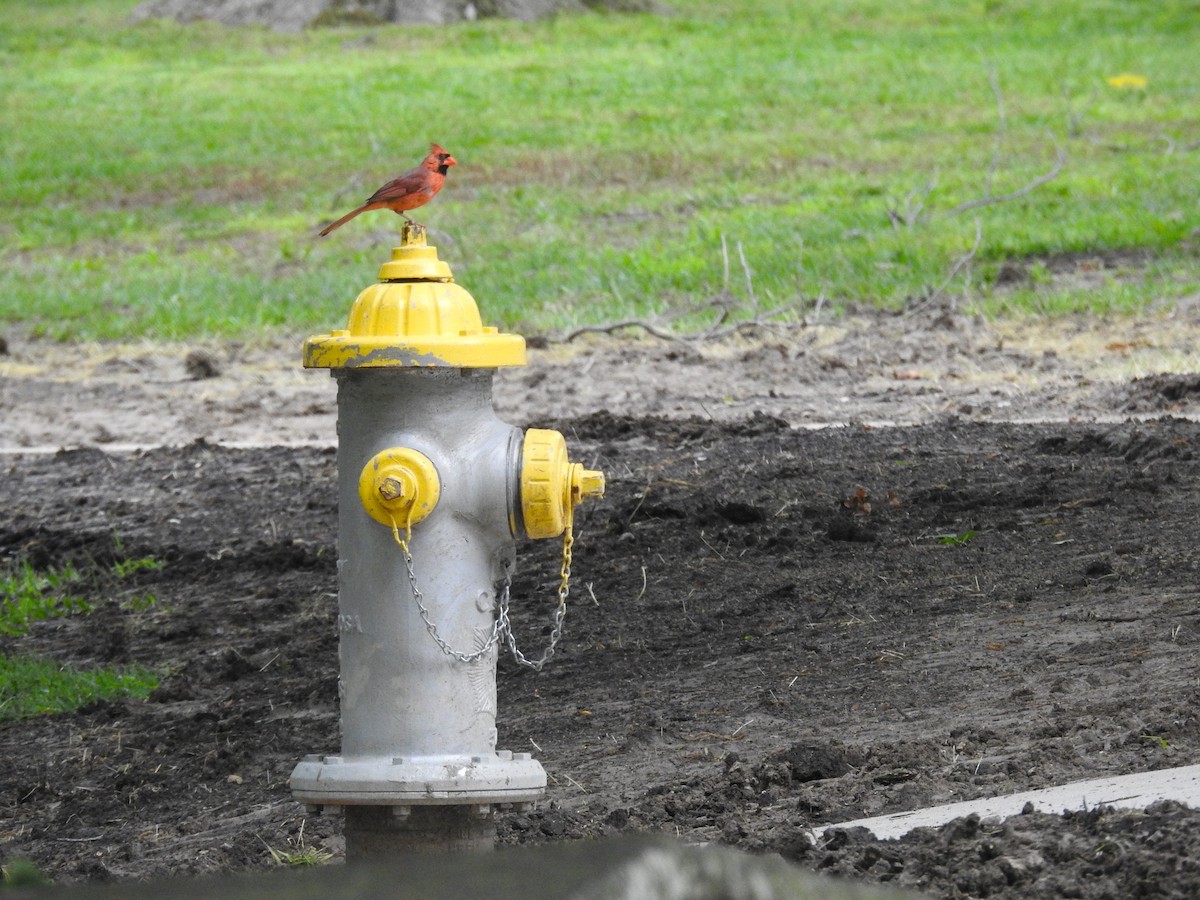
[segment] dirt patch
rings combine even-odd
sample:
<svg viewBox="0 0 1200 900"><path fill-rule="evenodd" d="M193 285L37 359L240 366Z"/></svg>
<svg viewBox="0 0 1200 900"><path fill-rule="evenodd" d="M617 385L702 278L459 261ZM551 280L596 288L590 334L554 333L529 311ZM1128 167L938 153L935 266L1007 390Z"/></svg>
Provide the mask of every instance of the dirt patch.
<svg viewBox="0 0 1200 900"><path fill-rule="evenodd" d="M510 421L562 429L577 456L609 473L609 495L581 514L566 634L554 660L540 675L500 662L500 747L533 752L551 774L550 798L536 810L498 818L502 843L542 843L644 830L780 854L799 865L857 880L903 884L940 896L1196 896L1200 875L1192 848L1200 813L1169 803L1138 812L1029 813L998 824L966 819L890 842L836 829L814 844L810 826L1084 779L1200 762L1199 561L1190 527L1200 495L1200 436L1190 388L1165 396L1144 376L1181 374L1182 365L1138 372L1139 349L1104 349L1090 365L1070 348L1118 341L1095 323L1057 332L1053 347L967 319L949 329L879 316L869 337L848 323L793 335L790 343L719 348L698 359L685 349L594 345L561 360L553 348L498 383L497 396ZM168 673L149 702L100 702L77 713L1 725L0 858L27 857L60 882L204 873L272 866L269 849L316 845L342 853L339 821L306 815L287 793L287 777L300 756L338 747L334 457L331 447L230 448L212 444L217 435L269 435L277 423L290 440L330 440L332 392L308 415L309 391L327 391L328 378L299 372L293 393L271 375L236 397L219 383L251 368L248 350L214 379L186 380L182 357L107 380L129 357L100 349L93 379L6 374L4 392L33 434L9 428L7 442L87 444L89 427L107 427L110 447L7 455L0 490L0 557L101 572L119 552L166 562L109 587L95 615L40 623L28 638L0 640L0 651L34 651L70 665L137 662ZM543 639L559 562L553 541L520 546L512 614L517 635L533 651ZM1195 351L1143 322L1125 334L1153 342L1164 360ZM195 440L175 448L113 452L156 431ZM33 384L57 388L55 422L31 416ZM1048 423L988 422L985 408L1059 419ZM844 409L859 423L817 430L792 426L833 420ZM1129 403L1153 418L1120 421ZM134 594L158 599L149 609L126 601ZM915 424L870 426L868 417Z"/></svg>
<svg viewBox="0 0 1200 900"><path fill-rule="evenodd" d="M531 349L529 366L499 371L495 393L499 415L518 424L549 415L580 416L611 409L637 416L701 417L729 423L760 412L801 427L846 422L916 424L952 415L967 421L1069 419L1115 422L1130 415L1200 415L1200 396L1185 387L1200 369L1200 310L1184 307L1174 313L1130 318L985 322L934 308L910 315L866 312L812 326L785 329L753 341L696 346L652 340L595 339ZM327 373L299 368L301 338L274 346L60 346L26 342L10 334L8 355L0 355L0 404L6 412L0 448L184 444L200 438L211 442L268 444L333 443L335 431L335 388ZM1181 382L1177 389L1157 390L1154 379ZM1131 379L1150 378L1131 393Z"/></svg>

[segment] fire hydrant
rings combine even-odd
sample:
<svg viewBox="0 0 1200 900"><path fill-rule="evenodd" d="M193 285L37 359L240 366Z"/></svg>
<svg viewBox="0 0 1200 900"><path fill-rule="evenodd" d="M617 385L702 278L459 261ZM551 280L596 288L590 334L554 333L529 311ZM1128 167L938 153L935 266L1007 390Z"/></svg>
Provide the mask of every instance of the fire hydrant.
<svg viewBox="0 0 1200 900"><path fill-rule="evenodd" d="M525 365L525 339L482 325L476 303L426 241L424 227L410 225L375 283L360 294L352 307L347 329L309 338L304 345L304 367L330 369L338 384L338 615L342 746L339 754L308 756L295 767L290 782L294 797L312 810L344 811L348 858L417 847L486 847L494 844L494 807L532 803L545 795L547 773L529 753L497 750L497 657L505 644L519 661L540 670L562 631L570 572L573 510L584 498L603 496L604 476L568 459L565 440L557 431L518 429L497 419L491 401L496 367ZM507 620L516 535L538 538L563 537L563 566L549 643L540 659L530 660L518 650Z"/></svg>

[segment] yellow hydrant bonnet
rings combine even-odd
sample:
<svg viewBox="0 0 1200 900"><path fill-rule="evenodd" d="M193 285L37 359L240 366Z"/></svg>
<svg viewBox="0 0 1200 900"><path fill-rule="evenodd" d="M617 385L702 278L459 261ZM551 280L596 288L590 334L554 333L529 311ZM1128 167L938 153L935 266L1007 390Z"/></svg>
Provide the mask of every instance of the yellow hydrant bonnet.
<svg viewBox="0 0 1200 900"><path fill-rule="evenodd" d="M469 292L454 282L449 265L438 258L436 248L427 245L423 226L405 228L401 245L393 250L392 259L380 267L380 282L362 290L352 307L346 329L308 338L304 346L305 368L420 367L489 368L526 364L525 340L519 335L499 332L495 327L483 325L477 304Z"/></svg>

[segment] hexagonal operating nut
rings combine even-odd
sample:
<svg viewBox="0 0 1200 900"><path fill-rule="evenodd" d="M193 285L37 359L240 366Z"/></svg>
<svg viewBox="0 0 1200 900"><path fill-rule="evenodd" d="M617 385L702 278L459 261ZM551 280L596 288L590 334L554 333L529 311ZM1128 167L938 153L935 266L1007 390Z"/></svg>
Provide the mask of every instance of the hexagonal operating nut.
<svg viewBox="0 0 1200 900"><path fill-rule="evenodd" d="M592 497L603 498L606 484L603 472L585 469L582 464L572 464L570 489L571 493L571 502L576 505L584 499Z"/></svg>
<svg viewBox="0 0 1200 900"><path fill-rule="evenodd" d="M402 500L409 491L404 478L400 475L389 474L381 479L377 485L379 496L385 501L393 501Z"/></svg>

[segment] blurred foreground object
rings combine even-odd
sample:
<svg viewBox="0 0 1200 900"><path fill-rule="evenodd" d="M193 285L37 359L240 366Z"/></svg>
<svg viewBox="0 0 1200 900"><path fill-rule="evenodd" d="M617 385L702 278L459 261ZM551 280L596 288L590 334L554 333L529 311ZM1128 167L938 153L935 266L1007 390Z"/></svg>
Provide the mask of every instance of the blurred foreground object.
<svg viewBox="0 0 1200 900"><path fill-rule="evenodd" d="M297 31L310 27L399 23L443 24L480 18L496 17L532 21L562 11L582 11L595 8L626 12L651 11L659 7L653 0L467 0L294 0L148 0L135 8L131 16L132 23L151 18L167 18L182 22L209 20L229 26L258 25L281 31Z"/></svg>

